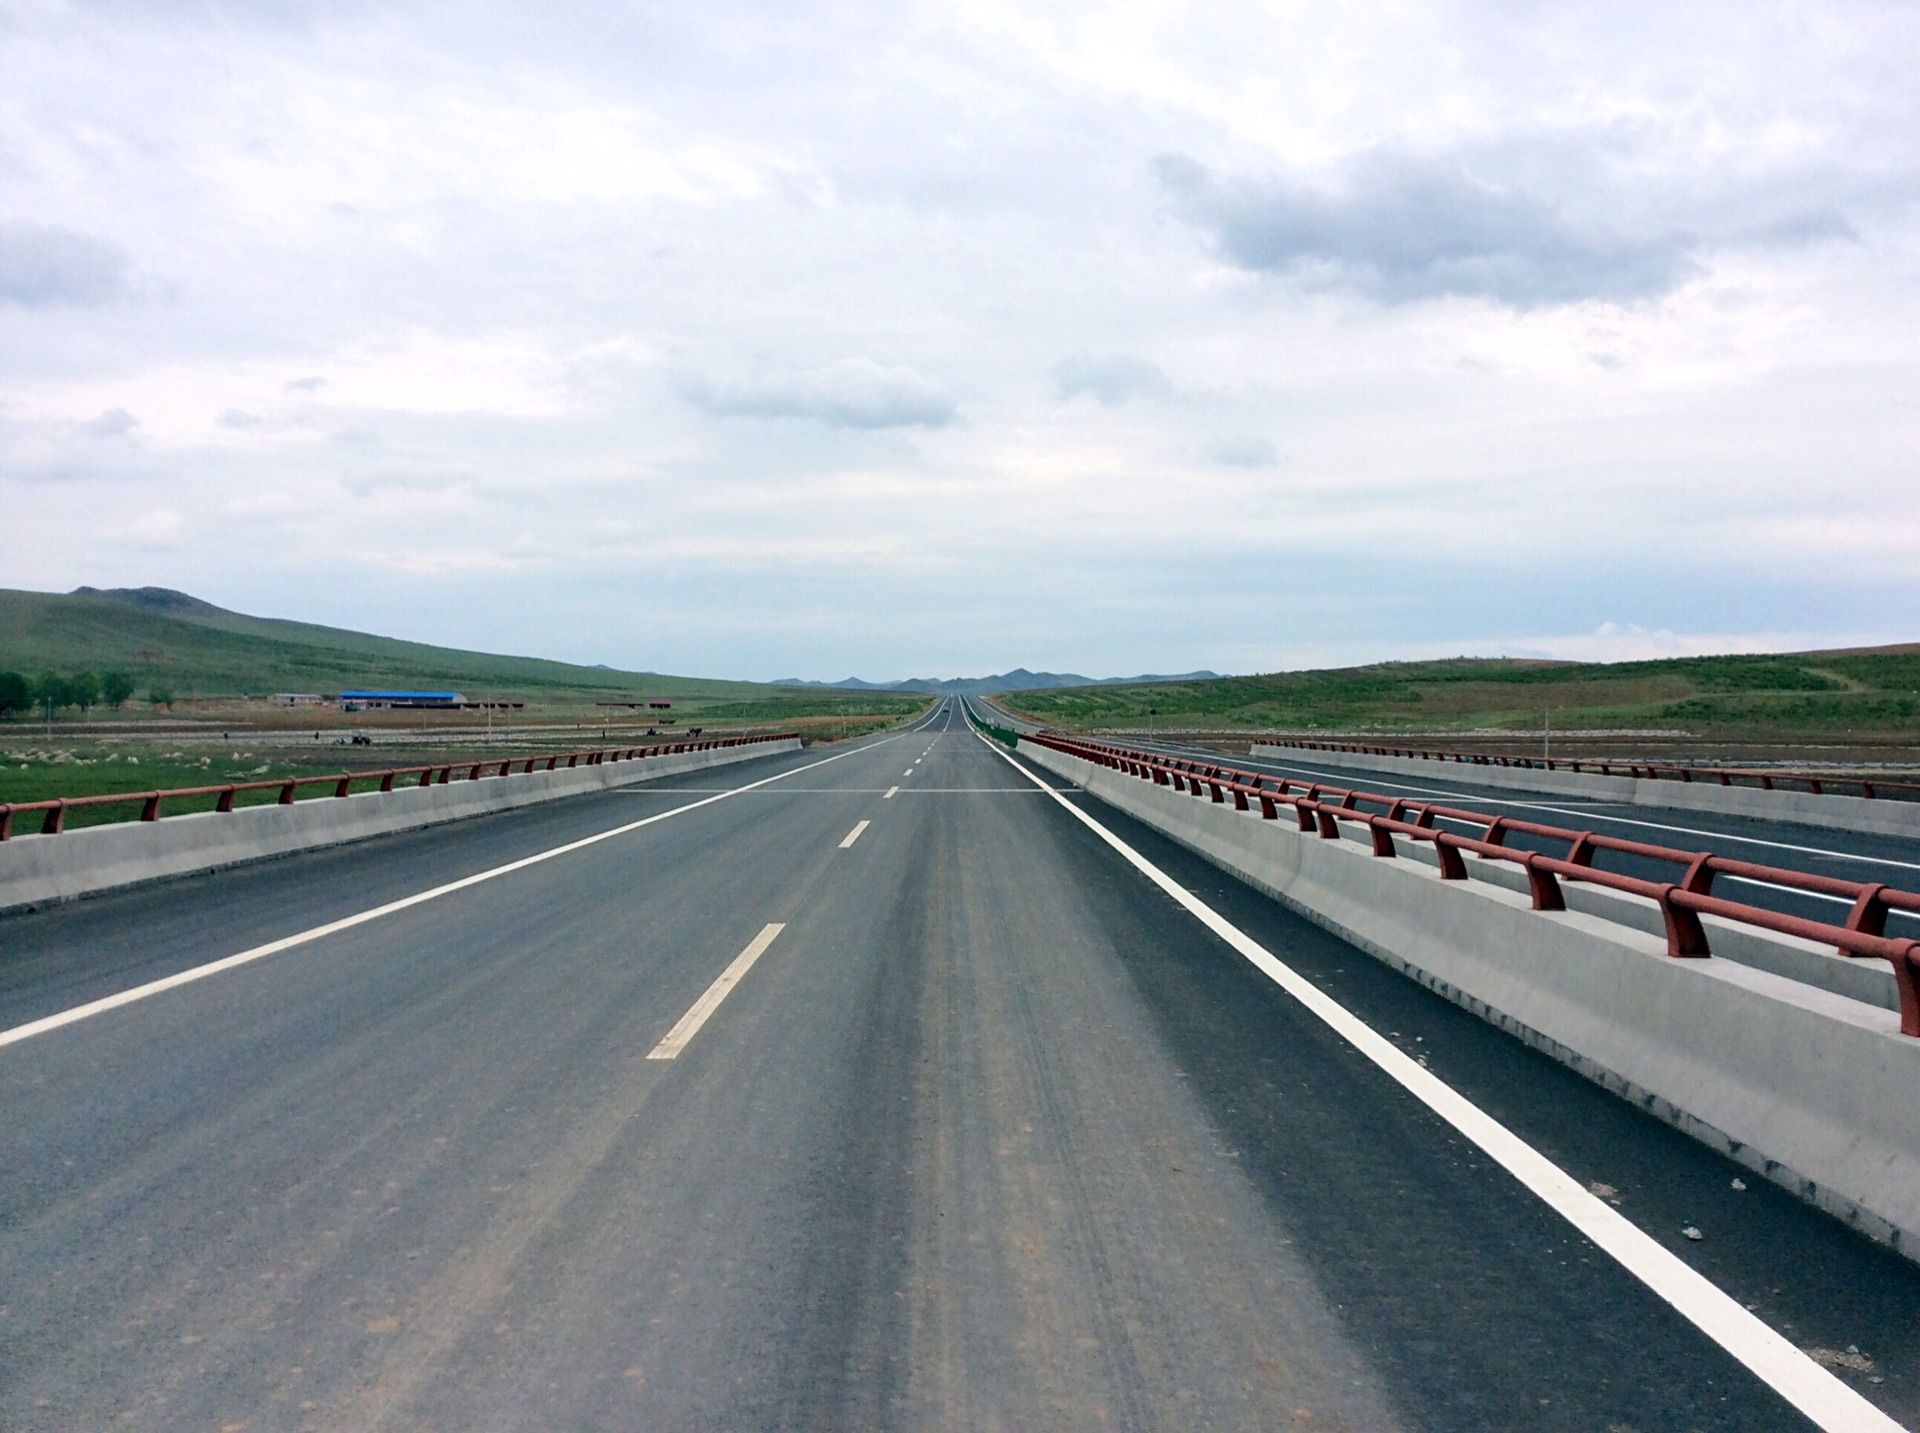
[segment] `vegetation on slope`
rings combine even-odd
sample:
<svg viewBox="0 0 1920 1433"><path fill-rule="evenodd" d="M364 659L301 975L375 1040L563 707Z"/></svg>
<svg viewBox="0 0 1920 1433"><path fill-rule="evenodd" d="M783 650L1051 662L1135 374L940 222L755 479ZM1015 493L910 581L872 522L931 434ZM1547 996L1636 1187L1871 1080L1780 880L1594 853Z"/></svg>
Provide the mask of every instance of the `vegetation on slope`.
<svg viewBox="0 0 1920 1433"><path fill-rule="evenodd" d="M1920 720L1920 650L1906 649L1686 658L1601 664L1467 658L1131 686L1019 692L996 700L1041 722L1084 728L1147 726L1314 732L1426 732L1537 729L1551 710L1553 726L1595 729L1676 729L1719 735L1885 734L1911 737Z"/></svg>
<svg viewBox="0 0 1920 1433"><path fill-rule="evenodd" d="M276 691L334 692L357 686L459 689L471 697L510 698L536 704L669 699L679 703L725 704L725 715L770 720L809 714L903 713L918 709L923 699L904 693L852 693L622 671L541 659L463 651L303 623L246 616L162 588L52 594L0 589L0 669L26 674L116 671L129 673L142 695L158 690L186 699L270 694Z"/></svg>

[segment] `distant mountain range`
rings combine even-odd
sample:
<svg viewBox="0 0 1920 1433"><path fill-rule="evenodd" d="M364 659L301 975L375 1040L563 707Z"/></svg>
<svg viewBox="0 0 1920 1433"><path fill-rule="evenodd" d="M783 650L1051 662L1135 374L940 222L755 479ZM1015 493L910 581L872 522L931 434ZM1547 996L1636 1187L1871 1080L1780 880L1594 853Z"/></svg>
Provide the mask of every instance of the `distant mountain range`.
<svg viewBox="0 0 1920 1433"><path fill-rule="evenodd" d="M912 678L889 682L872 682L853 677L840 681L817 681L792 678L777 680L773 685L864 690L890 690L925 692L949 695L981 695L995 692L1199 680L1217 680L1221 674L1206 670L1171 675L1151 674L1125 677L1093 678L1071 673L1035 672L1022 667L1001 674L974 678Z"/></svg>

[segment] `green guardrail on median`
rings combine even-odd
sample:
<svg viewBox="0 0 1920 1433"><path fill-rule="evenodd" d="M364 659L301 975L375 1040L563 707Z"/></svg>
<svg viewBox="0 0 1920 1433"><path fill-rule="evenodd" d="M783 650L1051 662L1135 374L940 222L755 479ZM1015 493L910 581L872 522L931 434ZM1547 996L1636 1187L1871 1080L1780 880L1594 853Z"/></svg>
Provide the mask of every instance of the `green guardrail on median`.
<svg viewBox="0 0 1920 1433"><path fill-rule="evenodd" d="M996 725L981 719L975 712L970 703L963 702L963 710L970 723L978 730L1000 742L1011 750L1017 748L1018 734L1014 729Z"/></svg>

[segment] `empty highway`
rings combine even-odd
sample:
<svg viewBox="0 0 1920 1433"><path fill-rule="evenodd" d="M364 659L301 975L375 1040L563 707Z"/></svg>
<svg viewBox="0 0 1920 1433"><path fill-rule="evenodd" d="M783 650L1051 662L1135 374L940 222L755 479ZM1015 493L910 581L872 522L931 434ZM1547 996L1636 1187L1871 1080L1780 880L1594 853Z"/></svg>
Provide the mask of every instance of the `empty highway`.
<svg viewBox="0 0 1920 1433"><path fill-rule="evenodd" d="M0 935L0 1429L180 1429L1759 1429L1920 1426L1920 1269L1860 1237L972 732L951 699L915 728L5 918ZM1652 1251L1626 1259L1462 1130L1493 1120L1545 1171L1565 1171ZM1247 951L1268 953L1391 1049L1380 1057L1278 983ZM1396 1059L1436 1074L1464 1114L1445 1118L1392 1073ZM1703 1275L1713 1295L1682 1304L1663 1260Z"/></svg>

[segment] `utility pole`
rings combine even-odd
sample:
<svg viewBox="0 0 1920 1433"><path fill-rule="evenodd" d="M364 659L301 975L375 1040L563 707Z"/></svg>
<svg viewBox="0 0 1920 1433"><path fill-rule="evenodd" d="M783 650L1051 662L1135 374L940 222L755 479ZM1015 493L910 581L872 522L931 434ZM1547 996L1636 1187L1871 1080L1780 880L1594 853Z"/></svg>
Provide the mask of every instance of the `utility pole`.
<svg viewBox="0 0 1920 1433"><path fill-rule="evenodd" d="M1551 759L1551 707L1548 707L1545 714L1544 742L1543 753L1545 760L1550 763Z"/></svg>

